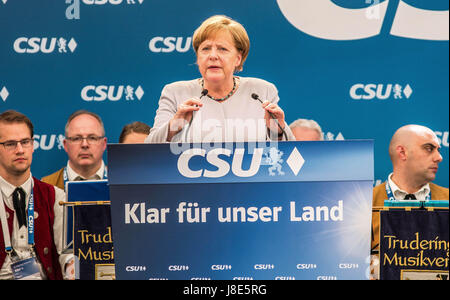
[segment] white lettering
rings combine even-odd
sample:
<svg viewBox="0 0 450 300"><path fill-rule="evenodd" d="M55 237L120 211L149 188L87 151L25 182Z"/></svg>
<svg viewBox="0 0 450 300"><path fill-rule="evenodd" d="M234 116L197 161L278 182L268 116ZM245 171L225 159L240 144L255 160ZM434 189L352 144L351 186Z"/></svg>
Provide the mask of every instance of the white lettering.
<svg viewBox="0 0 450 300"><path fill-rule="evenodd" d="M192 41L192 37L186 37L188 38L180 37L162 37L158 36L153 38L149 41L149 48L151 52L158 53L170 53L176 51L180 53L184 53L190 51Z"/></svg>
<svg viewBox="0 0 450 300"><path fill-rule="evenodd" d="M218 221L222 223L228 222L255 222L259 220L263 222L278 222L279 218L279 214L282 210L282 207L272 207L274 208L267 207L261 207L263 208L251 207L247 208L243 207L226 207L225 209L222 207L218 207Z"/></svg>
<svg viewBox="0 0 450 300"><path fill-rule="evenodd" d="M338 221L343 221L343 214L344 210L343 205L343 201L339 200L337 206L333 206L330 208L327 206L320 206L314 207L310 206L306 206L302 208L303 212L300 217L296 213L296 202L292 201L290 203L290 221L294 222L307 221L329 221L329 220L337 222Z"/></svg>
<svg viewBox="0 0 450 300"><path fill-rule="evenodd" d="M210 151L206 154L206 149L193 148L195 149L189 149L185 151L179 156L177 164L178 169L181 175L188 178L198 178L202 176L209 178L217 178L222 177L228 174L230 170L230 166L228 162L220 158L219 155L231 156L231 150L223 148L217 148ZM263 152L263 148L255 148L250 166L248 170L243 170L243 161L245 149L241 148L235 150L233 157L231 169L233 174L239 177L250 177L255 175L258 173L261 163ZM190 159L196 156L206 157L206 161L213 166L218 169L213 171L204 169L192 170L189 166Z"/></svg>

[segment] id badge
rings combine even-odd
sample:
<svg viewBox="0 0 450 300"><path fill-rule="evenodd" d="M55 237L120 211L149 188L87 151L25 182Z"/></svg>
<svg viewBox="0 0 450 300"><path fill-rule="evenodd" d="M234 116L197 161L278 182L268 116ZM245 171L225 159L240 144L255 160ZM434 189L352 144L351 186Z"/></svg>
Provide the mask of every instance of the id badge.
<svg viewBox="0 0 450 300"><path fill-rule="evenodd" d="M25 259L14 262L11 265L12 270L15 280L38 280L42 279L40 273L40 269L37 261L35 257L32 257Z"/></svg>

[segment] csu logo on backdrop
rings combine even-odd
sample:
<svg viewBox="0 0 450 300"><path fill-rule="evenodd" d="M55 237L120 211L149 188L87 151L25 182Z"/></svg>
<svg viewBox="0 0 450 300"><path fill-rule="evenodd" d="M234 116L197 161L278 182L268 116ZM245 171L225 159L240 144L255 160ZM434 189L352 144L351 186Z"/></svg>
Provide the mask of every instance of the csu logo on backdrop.
<svg viewBox="0 0 450 300"><path fill-rule="evenodd" d="M369 100L376 99L380 100L393 99L408 99L412 96L413 91L410 85L408 84L404 86L397 83L395 84L357 84L353 85L350 89L350 97L355 100Z"/></svg>
<svg viewBox="0 0 450 300"><path fill-rule="evenodd" d="M334 140L338 141L339 140L345 140L344 136L343 136L342 132L338 132L336 135L334 132L328 132L324 133L324 140L332 141Z"/></svg>
<svg viewBox="0 0 450 300"><path fill-rule="evenodd" d="M36 134L34 136L34 150L40 149L46 151L54 149L56 145L58 150L60 150L64 149L63 140L64 142L64 135L60 134L44 134L40 135Z"/></svg>
<svg viewBox="0 0 450 300"><path fill-rule="evenodd" d="M143 0L65 0L65 3L68 4L67 9L66 7L65 14L66 18L70 20L73 19L80 19L80 2L83 2L83 4L91 6L94 5L108 5L106 4L114 5L118 5L124 3L131 5L137 4L137 3L141 4L145 1Z"/></svg>
<svg viewBox="0 0 450 300"><path fill-rule="evenodd" d="M190 50L192 41L192 37L162 37L158 36L151 39L149 43L149 48L151 52L158 53L170 53L175 51L182 53L188 52Z"/></svg>
<svg viewBox="0 0 450 300"><path fill-rule="evenodd" d="M449 148L449 131L434 131L438 139L439 143L441 147Z"/></svg>
<svg viewBox="0 0 450 300"><path fill-rule="evenodd" d="M231 149L223 148L216 148L211 150L207 153L206 149L196 148L186 150L179 156L177 164L178 170L181 175L188 178L198 178L202 177L211 178L219 178L228 175L231 171L235 176L248 178L257 175L262 165L267 167L267 174L270 176L284 176L285 172L282 169L284 165L284 153L275 147L268 148L255 148L252 154L245 156L246 149L242 148L238 148L234 149L234 154ZM305 162L305 161L296 146L286 159L286 163L296 177ZM206 168L191 168L190 161L195 160L203 165L212 166L214 170L210 170ZM244 170L243 165L248 165L248 163L244 163L244 158L251 158L250 166ZM231 158L231 164L224 157Z"/></svg>
<svg viewBox="0 0 450 300"><path fill-rule="evenodd" d="M277 0L280 10L288 21L295 27L306 34L319 38L331 40L353 40L369 38L379 35L383 26L390 26L390 34L396 36L407 38L427 40L449 40L449 18L448 3L441 2L447 6L447 10L431 10L418 8L400 0L393 21L387 20L386 16L389 4L396 1L365 0L366 7L360 8L345 8L340 5L348 4L349 0L303 0L299 1L285 0ZM393 24L384 24L391 21Z"/></svg>
<svg viewBox="0 0 450 300"><path fill-rule="evenodd" d="M139 100L140 101L144 95L144 91L140 85L136 88L130 85L121 85L117 86L111 85L97 85L99 86L91 85L86 85L81 91L81 98L85 101L102 101L107 100L114 101L118 101L123 99L127 101Z"/></svg>
<svg viewBox="0 0 450 300"><path fill-rule="evenodd" d="M119 5L123 3L130 4L138 4L136 3L142 4L144 0L82 0L83 3L87 5L103 5L108 4L115 5Z"/></svg>
<svg viewBox="0 0 450 300"><path fill-rule="evenodd" d="M9 95L9 92L5 86L3 86L0 90L0 98L5 102Z"/></svg>
<svg viewBox="0 0 450 300"><path fill-rule="evenodd" d="M74 38L54 37L51 38L47 37L18 37L14 42L13 47L15 52L20 53L32 53L30 54L39 53L46 53L44 54L53 53L73 53L78 45Z"/></svg>

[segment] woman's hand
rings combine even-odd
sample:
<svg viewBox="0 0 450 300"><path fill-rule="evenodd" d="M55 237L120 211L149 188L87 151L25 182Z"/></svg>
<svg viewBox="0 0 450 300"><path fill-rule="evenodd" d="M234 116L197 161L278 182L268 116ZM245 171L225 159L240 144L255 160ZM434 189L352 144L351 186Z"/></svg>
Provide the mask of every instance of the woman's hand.
<svg viewBox="0 0 450 300"><path fill-rule="evenodd" d="M282 130L281 130L273 119L269 112L273 114L273 116L277 119L280 126L284 129L286 125L285 122L285 116L284 112L277 104L269 102L270 101L266 101L262 103L262 106L265 110L265 117L266 125L269 130L274 133L277 132L279 136L280 135L282 134Z"/></svg>
<svg viewBox="0 0 450 300"><path fill-rule="evenodd" d="M203 105L199 98L193 98L188 100L187 100L182 103L178 106L177 111L169 123L169 131L167 141L171 141L171 140L176 134L182 130L186 123L190 123L192 119L194 111L198 111Z"/></svg>

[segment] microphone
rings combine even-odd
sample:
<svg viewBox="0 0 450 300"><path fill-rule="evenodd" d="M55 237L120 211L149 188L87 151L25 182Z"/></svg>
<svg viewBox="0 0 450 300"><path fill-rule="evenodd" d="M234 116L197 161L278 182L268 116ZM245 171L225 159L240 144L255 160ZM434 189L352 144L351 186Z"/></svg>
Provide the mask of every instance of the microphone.
<svg viewBox="0 0 450 300"><path fill-rule="evenodd" d="M185 129L184 141L187 142L187 134L188 130L190 127L194 118L196 111L193 111L192 113L192 117L190 121ZM208 90L207 89L203 89L199 98L200 99L208 94ZM197 107L198 107L198 105L194 105Z"/></svg>
<svg viewBox="0 0 450 300"><path fill-rule="evenodd" d="M287 141L288 139L286 132L284 130L280 125L277 119L274 115L274 114L269 111L266 110L274 121L275 121ZM259 95L255 93L252 93L251 96L254 100L258 100L262 105L263 101L259 98Z"/></svg>

